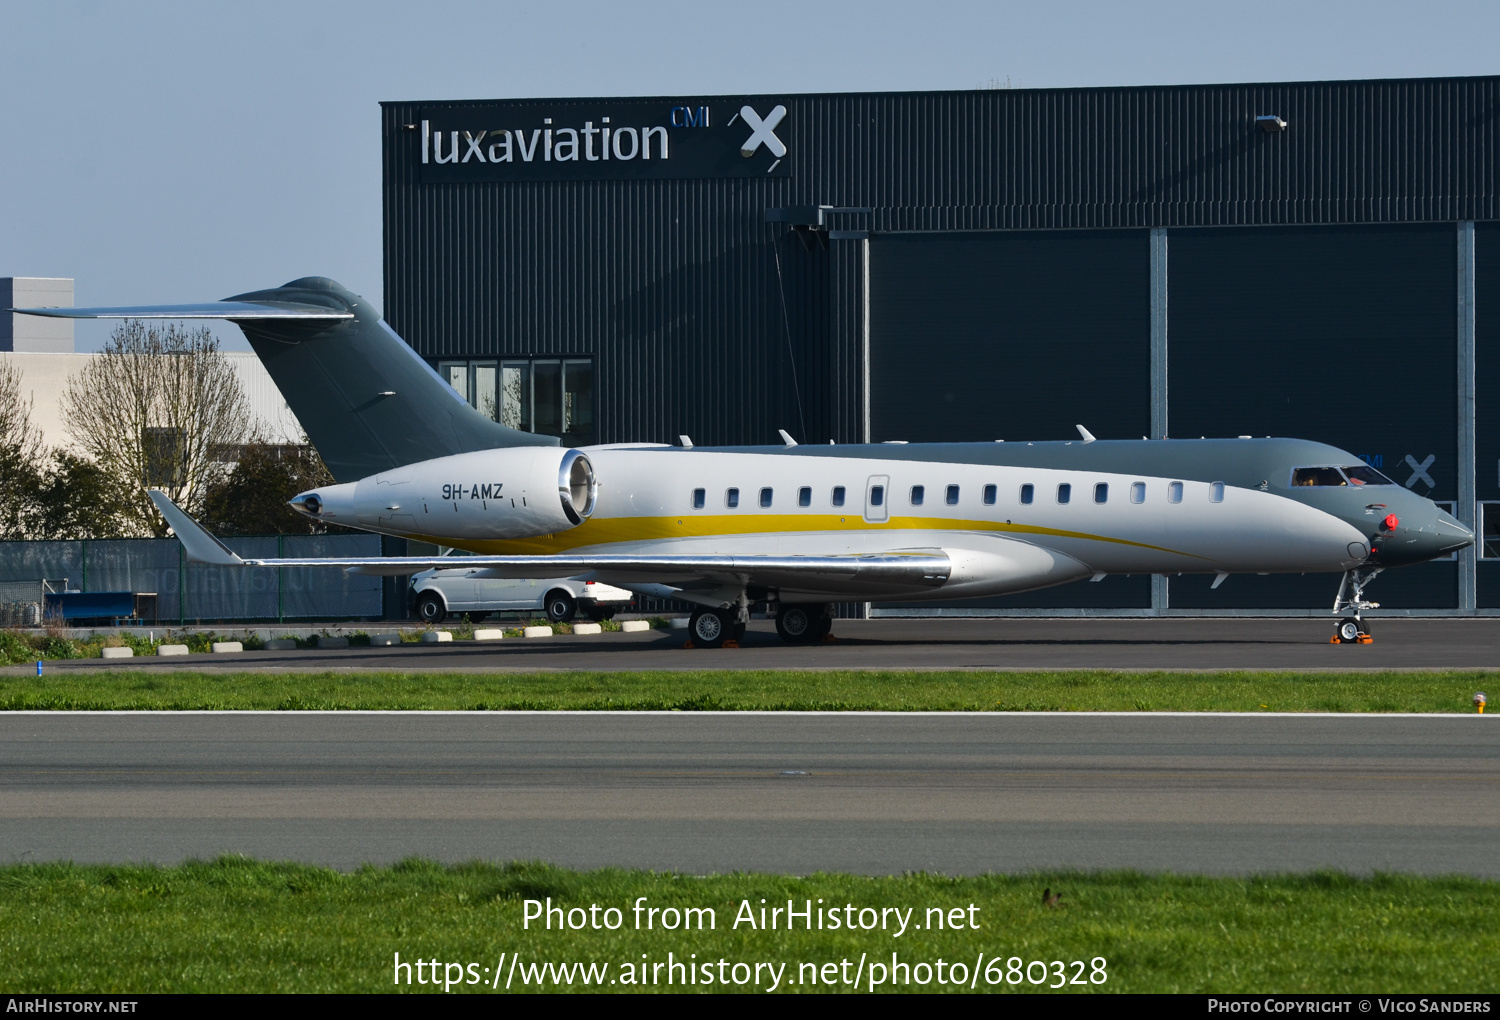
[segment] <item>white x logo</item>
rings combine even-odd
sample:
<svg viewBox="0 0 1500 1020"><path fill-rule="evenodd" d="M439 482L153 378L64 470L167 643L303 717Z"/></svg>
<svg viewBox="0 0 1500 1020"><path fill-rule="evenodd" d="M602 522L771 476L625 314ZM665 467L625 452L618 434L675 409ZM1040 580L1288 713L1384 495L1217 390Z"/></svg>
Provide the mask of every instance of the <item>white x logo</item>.
<svg viewBox="0 0 1500 1020"><path fill-rule="evenodd" d="M477 157L480 162L486 162L485 158L480 148L480 144L489 132L481 130L476 138L468 131L463 131L468 148L461 162L468 162L471 157Z"/></svg>
<svg viewBox="0 0 1500 1020"><path fill-rule="evenodd" d="M786 108L782 105L777 105L763 121L749 105L741 107L740 115L752 129L752 133L742 146L741 155L747 158L753 155L763 143L772 154L779 158L784 157L788 149L774 133L774 129L786 115Z"/></svg>
<svg viewBox="0 0 1500 1020"><path fill-rule="evenodd" d="M1422 481L1430 488L1435 488L1435 483L1426 470L1435 462L1435 454L1431 454L1419 464L1411 454L1404 457L1407 464L1413 469L1413 473L1404 485L1410 489L1418 480Z"/></svg>

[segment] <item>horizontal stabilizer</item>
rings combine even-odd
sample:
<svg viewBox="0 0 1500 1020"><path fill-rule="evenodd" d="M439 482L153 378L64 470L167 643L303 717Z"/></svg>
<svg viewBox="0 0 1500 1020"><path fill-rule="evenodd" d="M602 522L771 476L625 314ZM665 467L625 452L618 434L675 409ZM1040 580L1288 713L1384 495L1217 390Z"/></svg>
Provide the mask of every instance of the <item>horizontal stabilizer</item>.
<svg viewBox="0 0 1500 1020"><path fill-rule="evenodd" d="M307 320L338 321L354 319L352 312L315 305L290 302L261 302L219 301L193 304L169 305L9 309L20 314L59 318L86 319L120 318L185 320L190 319L254 320Z"/></svg>

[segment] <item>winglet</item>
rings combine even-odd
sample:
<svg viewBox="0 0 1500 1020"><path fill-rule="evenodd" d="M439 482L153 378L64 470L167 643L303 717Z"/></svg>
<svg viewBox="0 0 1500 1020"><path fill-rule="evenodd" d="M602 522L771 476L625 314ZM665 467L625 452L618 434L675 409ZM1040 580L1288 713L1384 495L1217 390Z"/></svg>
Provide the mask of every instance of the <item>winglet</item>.
<svg viewBox="0 0 1500 1020"><path fill-rule="evenodd" d="M798 445L794 439L783 429L778 429L778 432L786 447L794 447Z"/></svg>
<svg viewBox="0 0 1500 1020"><path fill-rule="evenodd" d="M159 490L148 490L147 494L170 525L183 545L188 561L221 566L243 566L244 561L203 528Z"/></svg>
<svg viewBox="0 0 1500 1020"><path fill-rule="evenodd" d="M1096 441L1096 437L1091 434L1083 425L1079 424L1075 426L1081 436L1084 443L1090 443Z"/></svg>

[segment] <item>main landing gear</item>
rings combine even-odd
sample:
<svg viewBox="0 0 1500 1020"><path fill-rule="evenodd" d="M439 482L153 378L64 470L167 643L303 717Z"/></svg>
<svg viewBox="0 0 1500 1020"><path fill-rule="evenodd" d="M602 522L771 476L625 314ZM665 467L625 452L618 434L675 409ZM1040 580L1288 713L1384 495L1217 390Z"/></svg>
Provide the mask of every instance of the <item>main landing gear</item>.
<svg viewBox="0 0 1500 1020"><path fill-rule="evenodd" d="M737 604L728 607L696 609L689 620L687 648L737 647L745 632L749 616L750 602L743 594ZM786 644L813 644L828 639L833 622L831 606L823 604L781 603L776 613L775 621L778 634Z"/></svg>
<svg viewBox="0 0 1500 1020"><path fill-rule="evenodd" d="M1345 573L1333 606L1333 614L1347 614L1338 623L1330 643L1368 644L1373 642L1367 623L1361 618L1364 610L1378 608L1380 603L1365 600L1364 590L1380 572L1382 568L1372 568L1366 571L1352 570Z"/></svg>

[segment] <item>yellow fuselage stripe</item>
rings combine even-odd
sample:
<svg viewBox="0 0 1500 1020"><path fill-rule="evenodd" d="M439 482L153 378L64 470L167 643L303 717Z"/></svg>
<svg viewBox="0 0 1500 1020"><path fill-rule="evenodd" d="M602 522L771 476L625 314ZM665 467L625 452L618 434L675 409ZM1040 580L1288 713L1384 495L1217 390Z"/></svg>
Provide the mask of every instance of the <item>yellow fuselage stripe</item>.
<svg viewBox="0 0 1500 1020"><path fill-rule="evenodd" d="M1058 537L1116 544L1202 559L1208 558L1173 549L1125 539L1054 528L994 521L893 517L883 522L869 522L858 516L767 514L752 513L740 515L592 518L566 532L522 539L463 539L450 536L408 535L410 539L459 548L483 555L551 555L579 548L633 542L754 534L781 535L792 533L876 531L887 532L920 531L989 532Z"/></svg>

